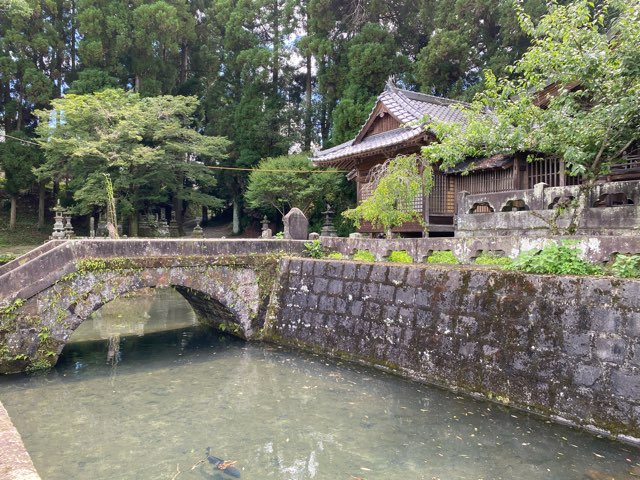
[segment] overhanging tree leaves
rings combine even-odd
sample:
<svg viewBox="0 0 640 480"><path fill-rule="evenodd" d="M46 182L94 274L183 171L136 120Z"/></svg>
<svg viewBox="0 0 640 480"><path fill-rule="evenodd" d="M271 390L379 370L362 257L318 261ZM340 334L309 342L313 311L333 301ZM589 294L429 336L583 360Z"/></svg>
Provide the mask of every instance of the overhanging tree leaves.
<svg viewBox="0 0 640 480"><path fill-rule="evenodd" d="M518 10L521 25L532 38L532 46L512 68L513 77L497 79L488 71L487 76L487 89L477 97L467 112L467 125L430 124L441 142L424 147L423 154L433 162L442 162L443 168L454 166L467 156L490 155L498 153L535 152L563 158L570 172L589 181L609 172L611 166L621 161L625 151L638 139L640 122L640 0L604 2L601 8L595 9L589 0L578 0L566 6L554 5L549 13L535 27L530 17ZM551 87L556 91L545 98L542 94Z"/></svg>

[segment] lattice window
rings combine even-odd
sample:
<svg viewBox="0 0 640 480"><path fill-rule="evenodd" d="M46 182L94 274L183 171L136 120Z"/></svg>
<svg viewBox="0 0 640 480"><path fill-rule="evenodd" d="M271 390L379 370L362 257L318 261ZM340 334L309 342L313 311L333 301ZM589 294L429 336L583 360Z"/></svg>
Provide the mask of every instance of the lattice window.
<svg viewBox="0 0 640 480"><path fill-rule="evenodd" d="M358 195L360 202L368 198L372 195L373 189L373 182L368 182L366 183L358 183L359 195Z"/></svg>
<svg viewBox="0 0 640 480"><path fill-rule="evenodd" d="M545 183L550 187L579 185L581 182L581 176L572 176L566 175L562 161L556 158L546 158L542 159L537 159L527 164L527 170L528 188L532 189L536 183Z"/></svg>
<svg viewBox="0 0 640 480"><path fill-rule="evenodd" d="M619 173L623 173L627 170L636 169L640 168L640 145L634 145L624 153L621 163L612 166L611 169L614 172Z"/></svg>
<svg viewBox="0 0 640 480"><path fill-rule="evenodd" d="M466 191L471 194L499 192L512 190L513 179L511 170L496 169L482 172L476 172L466 175L457 177L458 191Z"/></svg>
<svg viewBox="0 0 640 480"><path fill-rule="evenodd" d="M368 198L372 195L374 188L374 182L368 182L364 183L358 183L358 194L359 202L361 202ZM411 207L414 211L422 213L424 200L422 193L419 193L413 200Z"/></svg>
<svg viewBox="0 0 640 480"><path fill-rule="evenodd" d="M430 214L450 214L454 213L455 205L455 182L452 177L443 175L440 171L434 170L433 187L429 197L429 210Z"/></svg>

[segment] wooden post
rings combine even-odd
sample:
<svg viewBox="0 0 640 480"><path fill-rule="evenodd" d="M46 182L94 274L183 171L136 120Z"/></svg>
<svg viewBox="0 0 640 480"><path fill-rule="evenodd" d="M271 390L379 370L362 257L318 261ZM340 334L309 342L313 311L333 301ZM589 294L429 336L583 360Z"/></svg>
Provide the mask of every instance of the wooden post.
<svg viewBox="0 0 640 480"><path fill-rule="evenodd" d="M429 199L430 195L427 195L425 186L424 175L424 169L421 165L421 169L422 187L422 197L423 195L422 208L423 212L422 213L425 224L423 235L428 237L429 221Z"/></svg>

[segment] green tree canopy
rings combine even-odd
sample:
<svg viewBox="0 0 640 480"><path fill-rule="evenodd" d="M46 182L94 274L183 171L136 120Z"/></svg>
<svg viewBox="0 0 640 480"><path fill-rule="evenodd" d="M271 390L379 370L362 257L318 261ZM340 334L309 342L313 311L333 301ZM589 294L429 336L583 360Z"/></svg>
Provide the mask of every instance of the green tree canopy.
<svg viewBox="0 0 640 480"><path fill-rule="evenodd" d="M297 207L308 215L312 208L318 204L324 205L328 197L335 198L335 194L340 185L340 174L330 170L320 170L313 167L307 153L263 159L250 175L245 197L249 207L258 210L264 210L269 207L276 209L283 217L292 207Z"/></svg>
<svg viewBox="0 0 640 480"><path fill-rule="evenodd" d="M202 135L192 128L193 116L199 104L195 98L166 96L142 98L135 93L110 89L86 95L70 95L54 101L52 110L39 111L40 123L37 131L47 160L36 172L40 179L66 179L73 194L75 213L83 214L105 205L104 172L111 176L121 213L129 216L134 224L140 210L175 198L211 207L220 206L220 199L202 193L201 189L215 185L215 177L205 164L224 159L228 141L223 138Z"/></svg>
<svg viewBox="0 0 640 480"><path fill-rule="evenodd" d="M0 143L0 169L4 172L5 178L3 183L3 187L9 195L11 199L10 228L15 228L16 222L16 203L18 195L27 190L33 185L36 179L32 170L43 162L42 151L35 145L28 143L34 141L21 132L15 132L14 138L6 138L5 141ZM20 138L27 142L19 140Z"/></svg>

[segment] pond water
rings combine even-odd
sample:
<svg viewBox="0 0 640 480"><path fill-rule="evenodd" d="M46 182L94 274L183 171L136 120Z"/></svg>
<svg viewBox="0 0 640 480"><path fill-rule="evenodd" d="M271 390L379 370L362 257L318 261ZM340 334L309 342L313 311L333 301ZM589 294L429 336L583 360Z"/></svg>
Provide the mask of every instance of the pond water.
<svg viewBox="0 0 640 480"><path fill-rule="evenodd" d="M212 455L235 463L243 478L256 480L339 479L393 480L398 479L629 479L640 472L637 449L552 424L535 417L412 382L373 369L260 344L250 344L198 327L189 305L170 289L110 304L77 331L54 370L44 374L0 378L0 398L10 414L43 480L161 479L174 480L233 478L205 461L205 449L210 446Z"/></svg>

